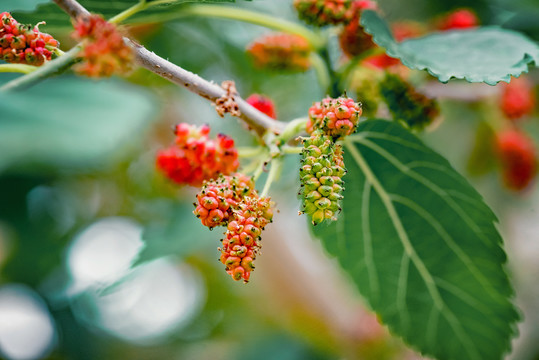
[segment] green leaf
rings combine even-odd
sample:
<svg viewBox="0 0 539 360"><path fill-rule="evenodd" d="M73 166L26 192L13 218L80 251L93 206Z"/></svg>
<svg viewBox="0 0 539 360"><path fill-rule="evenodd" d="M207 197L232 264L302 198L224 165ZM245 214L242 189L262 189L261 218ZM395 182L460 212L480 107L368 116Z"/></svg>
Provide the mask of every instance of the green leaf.
<svg viewBox="0 0 539 360"><path fill-rule="evenodd" d="M22 23L28 23L35 24L42 21L46 22L45 30L49 32L67 30L71 30L72 26L69 16L55 4L49 3L40 5L33 12L13 12L13 17ZM139 2L138 0L117 0L111 1L89 0L79 0L78 2L90 12L103 15L107 19L116 15ZM143 23L146 16L151 16L155 20L157 15L164 15L186 3L204 2L208 3L235 2L235 0L171 0L170 2L152 7L135 16L136 21L131 19L127 22L132 23Z"/></svg>
<svg viewBox="0 0 539 360"><path fill-rule="evenodd" d="M41 168L66 168L87 171L89 166L94 167L105 165L118 158L127 145L135 144L149 120L153 119L157 105L152 96L138 88L115 81L106 81L96 82L85 79L68 77L49 80L27 90L19 92L0 92L0 102L2 109L0 116L0 170L11 167L16 167L18 171L34 171Z"/></svg>
<svg viewBox="0 0 539 360"><path fill-rule="evenodd" d="M400 43L395 41L385 21L375 11L366 11L362 14L361 22L367 32L372 35L375 43L385 48L388 55L400 59L403 64L411 69L426 70L442 82L448 82L451 78L464 79L470 82L483 82L493 85L501 81L509 82L511 76L517 77L521 74L528 72L528 66L533 63L539 65L539 46L534 42L521 33L492 26L479 28L472 30L451 31L436 33L416 39L410 39Z"/></svg>
<svg viewBox="0 0 539 360"><path fill-rule="evenodd" d="M0 8L0 12L6 11L10 12L15 11L26 11L35 10L36 6L42 3L48 3L50 0L3 0Z"/></svg>
<svg viewBox="0 0 539 360"><path fill-rule="evenodd" d="M509 349L518 315L510 299L513 292L503 265L506 260L501 238L494 224L497 219L476 191L451 166L445 159L427 147L413 135L396 123L379 120L362 122L356 135L350 136L346 143L345 163L348 170L342 213L339 220L327 226L313 228L315 235L320 238L328 252L337 257L343 269L349 273L361 293L391 331L423 353L441 359L499 359Z"/></svg>

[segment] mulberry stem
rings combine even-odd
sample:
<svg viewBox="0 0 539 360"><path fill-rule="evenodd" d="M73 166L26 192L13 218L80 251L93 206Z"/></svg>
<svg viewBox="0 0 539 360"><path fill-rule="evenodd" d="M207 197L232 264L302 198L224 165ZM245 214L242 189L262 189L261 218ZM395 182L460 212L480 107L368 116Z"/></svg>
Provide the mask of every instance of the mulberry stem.
<svg viewBox="0 0 539 360"><path fill-rule="evenodd" d="M325 46L325 40L312 31L305 27L296 23L254 11L226 6L216 5L191 5L183 7L179 12L177 16L187 16L194 15L219 18L242 21L289 33L298 35L304 37L310 44L316 50Z"/></svg>
<svg viewBox="0 0 539 360"><path fill-rule="evenodd" d="M301 154L304 149L305 148L297 146L299 147L284 145L281 149L283 154Z"/></svg>
<svg viewBox="0 0 539 360"><path fill-rule="evenodd" d="M238 154L240 158L251 158L259 155L264 151L264 147L259 146L257 147L239 147L237 148Z"/></svg>
<svg viewBox="0 0 539 360"><path fill-rule="evenodd" d="M277 178L282 166L282 159L280 158L276 158L272 160L271 164L271 168L270 170L260 197L262 198L267 196L272 183Z"/></svg>
<svg viewBox="0 0 539 360"><path fill-rule="evenodd" d="M156 4L153 2L147 3L146 0L141 0L136 4L132 6L120 13L109 19L108 22L116 24L123 22L123 21L139 12L144 10Z"/></svg>
<svg viewBox="0 0 539 360"><path fill-rule="evenodd" d="M46 63L40 67L28 74L15 79L7 83L0 87L0 91L8 91L19 90L30 86L49 76L54 73L60 72L69 67L76 62L77 55L80 51L81 47L79 44L61 56Z"/></svg>
<svg viewBox="0 0 539 360"><path fill-rule="evenodd" d="M28 74L36 70L38 68L35 66L23 64L1 64L0 67L0 73L5 72L19 73Z"/></svg>

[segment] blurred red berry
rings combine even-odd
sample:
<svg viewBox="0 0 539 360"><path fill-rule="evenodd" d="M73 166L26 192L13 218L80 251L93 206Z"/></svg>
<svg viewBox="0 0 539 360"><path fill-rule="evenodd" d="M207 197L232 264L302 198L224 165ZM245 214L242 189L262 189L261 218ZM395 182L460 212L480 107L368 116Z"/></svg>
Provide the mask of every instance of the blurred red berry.
<svg viewBox="0 0 539 360"><path fill-rule="evenodd" d="M450 13L440 19L437 25L438 29L443 31L455 29L467 29L475 27L479 25L479 21L475 13L468 9L458 9Z"/></svg>
<svg viewBox="0 0 539 360"><path fill-rule="evenodd" d="M79 73L91 77L109 77L115 74L123 75L128 73L132 70L134 63L134 53L131 47L124 43L122 34L120 33L115 25L108 22L99 15L92 15L88 17L79 18L75 25L75 30L73 37L79 41L85 41L80 55L84 60L75 66L75 70Z"/></svg>
<svg viewBox="0 0 539 360"><path fill-rule="evenodd" d="M256 66L260 68L264 68L273 70L292 71L306 71L310 66L310 62L309 57L311 50L309 43L302 36L283 33L277 33L264 36L251 43L247 50L252 57Z"/></svg>
<svg viewBox="0 0 539 360"><path fill-rule="evenodd" d="M246 100L249 104L268 116L276 120L276 116L275 107L273 101L268 97L262 95L256 94L251 94Z"/></svg>
<svg viewBox="0 0 539 360"><path fill-rule="evenodd" d="M398 58L393 58L384 53L381 54L376 54L368 57L363 60L362 64L373 68L380 69L385 69L402 64Z"/></svg>
<svg viewBox="0 0 539 360"><path fill-rule="evenodd" d="M507 130L497 134L496 139L496 148L502 168L502 172L505 185L512 190L521 190L527 187L534 178L536 173L537 163L536 154L533 142L523 133L517 130Z"/></svg>
<svg viewBox="0 0 539 360"><path fill-rule="evenodd" d="M294 0L294 6L298 13L298 17L307 23L317 26L335 25L348 23L354 15L354 1L350 0Z"/></svg>
<svg viewBox="0 0 539 360"><path fill-rule="evenodd" d="M394 37L397 42L403 41L407 39L414 38L418 37L424 34L425 32L424 28L418 23L410 21L404 22L396 22L391 25L392 32Z"/></svg>
<svg viewBox="0 0 539 360"><path fill-rule="evenodd" d="M503 112L509 119L516 120L524 116L532 113L535 106L535 96L532 84L528 79L524 77L512 79L509 84L502 84L502 88L501 101L500 105Z"/></svg>

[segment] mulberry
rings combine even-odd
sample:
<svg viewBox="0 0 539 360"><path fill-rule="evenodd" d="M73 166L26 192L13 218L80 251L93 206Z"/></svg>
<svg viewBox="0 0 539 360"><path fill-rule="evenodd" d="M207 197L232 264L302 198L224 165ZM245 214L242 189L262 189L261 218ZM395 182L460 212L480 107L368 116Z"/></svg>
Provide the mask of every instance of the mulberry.
<svg viewBox="0 0 539 360"><path fill-rule="evenodd" d="M439 20L437 25L437 29L445 31L455 29L467 29L472 28L478 26L479 21L476 15L473 11L466 9L457 9Z"/></svg>
<svg viewBox="0 0 539 360"><path fill-rule="evenodd" d="M310 66L310 57L311 48L306 39L298 35L281 33L267 35L256 40L248 47L247 51L252 57L257 67L271 70L297 72L302 72L307 70Z"/></svg>
<svg viewBox="0 0 539 360"><path fill-rule="evenodd" d="M242 279L246 282L250 279L250 274L254 269L253 263L260 250L261 233L264 228L272 219L271 203L270 198L245 197L236 210L233 215L233 220L228 223L222 248L220 249L221 253L220 261L225 265L226 272L236 281Z"/></svg>
<svg viewBox="0 0 539 360"><path fill-rule="evenodd" d="M238 173L233 176L228 176L222 175L215 180L207 181L204 184L201 191L197 195L197 203L193 204L196 206L194 213L201 221L204 226L211 228L219 226L227 225L229 220L233 217L234 210L236 210L245 197L252 197L256 196L256 191L252 179L242 174Z"/></svg>
<svg viewBox="0 0 539 360"><path fill-rule="evenodd" d="M509 119L516 120L524 116L532 113L535 106L535 96L532 85L527 78L522 77L513 79L509 84L502 84L503 88L502 92L500 105L503 112Z"/></svg>
<svg viewBox="0 0 539 360"><path fill-rule="evenodd" d="M298 13L299 18L309 24L317 26L344 24L348 23L352 18L354 14L354 1L350 0L294 0L294 5Z"/></svg>
<svg viewBox="0 0 539 360"><path fill-rule="evenodd" d="M32 28L28 25L19 24L8 12L2 12L0 16L0 59L10 63L17 63L38 66L43 65L45 61L51 60L53 52L58 48L59 42L50 35L45 33L40 32L38 28L39 24Z"/></svg>
<svg viewBox="0 0 539 360"><path fill-rule="evenodd" d="M355 131L362 113L361 103L357 103L352 99L344 96L334 99L329 97L324 99L320 102L316 102L309 110L309 119L306 126L306 130L310 134L319 129L323 130L324 134L328 135L335 140L351 134Z"/></svg>
<svg viewBox="0 0 539 360"><path fill-rule="evenodd" d="M527 136L521 132L516 130L509 130L497 134L496 141L496 149L501 163L504 182L507 187L513 190L522 190L528 186L535 176L537 168L537 160L534 145L532 141Z"/></svg>
<svg viewBox="0 0 539 360"><path fill-rule="evenodd" d="M373 2L368 0L366 1L362 0L353 2L354 10L354 15L349 23L343 29L339 37L339 42L343 51L347 56L352 57L360 55L363 52L376 46L372 40L372 36L366 33L360 23L361 11L367 9L377 9L376 4Z"/></svg>
<svg viewBox="0 0 539 360"><path fill-rule="evenodd" d="M419 93L413 86L397 75L387 73L380 85L380 92L390 111L397 121L402 121L410 127L420 130L432 122L434 118L438 116L439 112L439 108L437 102L423 94Z"/></svg>
<svg viewBox="0 0 539 360"><path fill-rule="evenodd" d="M204 180L216 179L220 174L228 175L234 172L239 167L238 154L234 146L234 140L223 134L219 134L215 140L209 138L210 128L206 125L199 127L182 123L176 126L175 130L176 140L175 145L161 151L157 154L156 165L169 179L179 184L186 184L194 186L198 186L202 185Z"/></svg>
<svg viewBox="0 0 539 360"><path fill-rule="evenodd" d="M246 100L249 104L268 116L274 119L277 118L273 101L268 97L262 95L256 94L251 94Z"/></svg>
<svg viewBox="0 0 539 360"><path fill-rule="evenodd" d="M343 197L342 193L344 183L342 179L346 172L344 167L342 146L334 143L330 137L324 134L322 130L317 130L310 135L312 137L304 139L304 144L302 166L300 169L300 178L304 203L302 212L307 214L311 217L313 225L317 225L325 220L336 220L336 214L340 209L340 201Z"/></svg>
<svg viewBox="0 0 539 360"><path fill-rule="evenodd" d="M115 74L127 74L133 69L134 61L134 53L131 47L124 43L123 36L118 30L115 25L108 22L102 17L98 15L90 15L92 16L79 18L75 25L75 31L73 36L76 40L85 42L80 55L84 60L74 68L79 73L91 77L109 77Z"/></svg>

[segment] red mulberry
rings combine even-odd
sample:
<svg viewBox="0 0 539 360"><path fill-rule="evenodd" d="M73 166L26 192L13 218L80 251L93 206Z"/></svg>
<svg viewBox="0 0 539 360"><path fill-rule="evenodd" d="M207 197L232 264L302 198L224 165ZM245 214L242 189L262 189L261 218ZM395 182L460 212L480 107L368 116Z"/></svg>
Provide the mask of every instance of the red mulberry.
<svg viewBox="0 0 539 360"><path fill-rule="evenodd" d="M38 66L43 65L45 61L51 60L53 52L58 48L59 44L51 35L40 32L37 24L33 29L31 26L19 24L8 12L2 12L0 16L0 59L10 63L17 63Z"/></svg>
<svg viewBox="0 0 539 360"><path fill-rule="evenodd" d="M501 103L500 105L503 112L509 119L516 120L524 116L532 113L535 106L535 96L532 85L526 78L522 77L518 78L512 79L510 83L501 85L503 88L501 98Z"/></svg>
<svg viewBox="0 0 539 360"><path fill-rule="evenodd" d="M496 141L496 149L501 163L504 181L505 185L509 188L515 190L521 190L527 187L534 178L537 170L537 161L536 154L533 142L527 136L521 132L516 130L509 130L497 134Z"/></svg>
<svg viewBox="0 0 539 360"><path fill-rule="evenodd" d="M229 176L221 175L218 179L205 182L203 188L197 195L197 203L195 203L196 208L193 213L201 220L202 224L210 228L218 226L226 225L233 216L234 210L238 208L243 199L248 196L256 196L256 191L252 179L242 174L237 173L233 176Z"/></svg>
<svg viewBox="0 0 539 360"><path fill-rule="evenodd" d="M271 203L269 198L247 197L239 204L238 210L234 211L233 220L228 223L222 248L220 260L225 265L227 273L235 280L243 279L246 283L250 279L250 274L254 269L253 262L260 249L261 232L268 223L272 221Z"/></svg>
<svg viewBox="0 0 539 360"><path fill-rule="evenodd" d="M273 101L269 98L265 96L257 94L251 94L246 100L249 104L268 116L276 120L276 116L275 107Z"/></svg>
<svg viewBox="0 0 539 360"><path fill-rule="evenodd" d="M377 9L376 5L374 2L367 0L355 1L353 5L354 9L353 16L349 24L346 25L341 32L339 39L340 44L343 51L347 56L352 57L359 55L365 51L376 46L372 40L372 36L366 33L360 23L360 19L361 11L367 9Z"/></svg>
<svg viewBox="0 0 539 360"><path fill-rule="evenodd" d="M209 138L209 134L210 128L206 125L199 127L182 123L178 125L175 130L176 138L176 144L158 153L156 163L158 168L170 179L179 184L186 184L194 186L198 186L202 185L203 181L217 178L221 174L228 175L232 173L239 167L238 154L234 146L234 140L224 134L219 134L215 140Z"/></svg>
<svg viewBox="0 0 539 360"><path fill-rule="evenodd" d="M437 25L438 29L446 31L446 30L459 29L467 29L472 28L478 26L479 21L476 15L473 11L466 9L458 9L448 14L444 17L440 19Z"/></svg>
<svg viewBox="0 0 539 360"><path fill-rule="evenodd" d="M323 130L326 135L330 136L335 140L351 134L355 131L362 112L361 104L354 101L353 99L344 96L336 99L326 98L321 101L313 104L309 111L309 119L306 128L307 132L310 134L319 129Z"/></svg>

